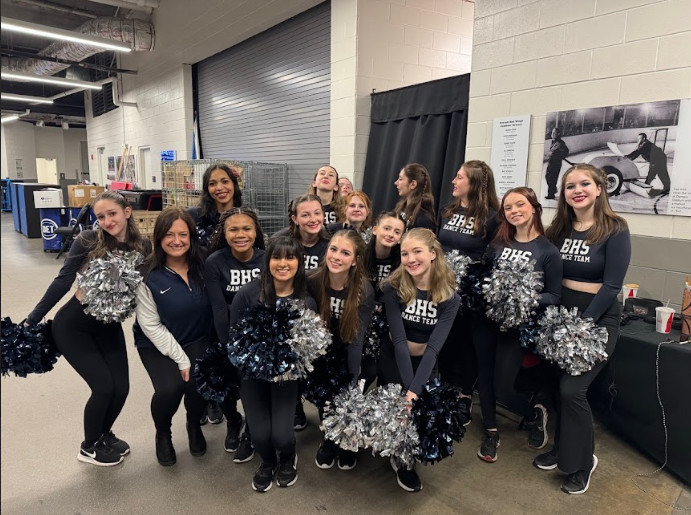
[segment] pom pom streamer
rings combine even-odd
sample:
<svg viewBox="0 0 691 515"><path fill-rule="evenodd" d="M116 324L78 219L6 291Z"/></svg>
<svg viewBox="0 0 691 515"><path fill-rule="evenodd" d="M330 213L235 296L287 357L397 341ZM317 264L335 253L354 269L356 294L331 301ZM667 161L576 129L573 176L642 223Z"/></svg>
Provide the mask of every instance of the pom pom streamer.
<svg viewBox="0 0 691 515"><path fill-rule="evenodd" d="M564 307L549 306L539 321L540 330L536 342L536 353L545 359L553 362L569 374L575 376L591 370L596 365L606 360L608 356L605 350L608 337L606 329L596 325L592 319L588 318L584 319L579 316L576 308L568 309Z"/></svg>
<svg viewBox="0 0 691 515"><path fill-rule="evenodd" d="M453 272L456 279L457 289L460 293L464 278L467 276L469 266L473 261L469 256L462 254L457 250L451 250L445 254L445 256L447 263Z"/></svg>
<svg viewBox="0 0 691 515"><path fill-rule="evenodd" d="M6 376L12 373L19 377L25 377L29 374L41 374L53 370L55 364L61 355L54 343L51 331L52 321L24 327L24 323L14 324L11 319L8 317L1 320L1 331L2 375Z"/></svg>
<svg viewBox="0 0 691 515"><path fill-rule="evenodd" d="M359 233L363 239L364 243L367 244L370 242L373 234L373 230L371 226L363 232L359 232Z"/></svg>
<svg viewBox="0 0 691 515"><path fill-rule="evenodd" d="M363 357L371 358L375 360L379 359L381 351L381 346L384 340L389 335L389 328L388 323L383 305L377 304L374 311L371 322L364 341L363 350Z"/></svg>
<svg viewBox="0 0 691 515"><path fill-rule="evenodd" d="M142 280L142 276L135 268L143 262L143 256L137 251L124 252L120 251L108 252L106 258L91 259L88 269L83 273L77 273L79 287L83 292L82 304L86 306L84 312L103 322L121 322L128 318L134 311L136 303L135 290Z"/></svg>
<svg viewBox="0 0 691 515"><path fill-rule="evenodd" d="M352 383L353 377L348 368L347 352L346 348L334 348L332 345L324 355L319 357L313 364L313 371L307 376L306 380L303 384L303 394L304 398L319 408L323 408L327 402L332 400Z"/></svg>
<svg viewBox="0 0 691 515"><path fill-rule="evenodd" d="M202 357L197 359L192 372L197 385L197 392L207 401L223 402L226 398L236 400L240 399L239 390L239 375L237 370L232 364L229 359L226 345L219 342L213 342L207 349Z"/></svg>
<svg viewBox="0 0 691 515"><path fill-rule="evenodd" d="M305 378L309 372L313 370L313 362L326 352L326 348L331 344L332 338L321 318L315 313L305 307L304 302L292 300L288 302L280 301L274 306L255 305L249 308L242 319L230 329L229 357L232 364L239 368L245 377L277 382Z"/></svg>
<svg viewBox="0 0 691 515"><path fill-rule="evenodd" d="M487 265L481 262L474 262L469 264L466 276L462 280L460 291L461 303L459 310L461 313L473 316L479 316L485 313L486 309L483 287L485 280L491 273L491 268Z"/></svg>
<svg viewBox="0 0 691 515"><path fill-rule="evenodd" d="M502 331L515 327L531 318L539 304L540 293L543 288L542 273L534 270L535 260L528 261L498 260L490 276L486 278L483 287L484 296L487 306L486 315L492 320L498 322Z"/></svg>
<svg viewBox="0 0 691 515"><path fill-rule="evenodd" d="M368 397L363 394L364 380L361 380L358 385L344 390L332 400L325 402L323 422L321 427L325 434L325 438L331 440L343 449L355 452L360 448L368 448L372 442L366 437L370 432L368 425L370 421L366 415L370 408Z"/></svg>
<svg viewBox="0 0 691 515"><path fill-rule="evenodd" d="M519 341L522 348L532 353L536 353L537 339L540 331L540 327L538 321L538 317L532 317L528 321L520 325L519 330Z"/></svg>

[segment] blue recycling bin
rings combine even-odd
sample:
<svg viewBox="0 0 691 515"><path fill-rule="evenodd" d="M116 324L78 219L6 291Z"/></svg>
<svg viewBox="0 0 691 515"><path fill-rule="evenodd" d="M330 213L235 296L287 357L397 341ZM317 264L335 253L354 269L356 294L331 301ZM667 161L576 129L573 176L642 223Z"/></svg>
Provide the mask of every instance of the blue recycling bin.
<svg viewBox="0 0 691 515"><path fill-rule="evenodd" d="M76 225L77 218L82 208L80 207L67 207L68 222L67 225L72 226ZM89 217L87 225L94 225L96 221L95 215L91 207L89 210ZM80 230L84 230L86 228L82 226Z"/></svg>
<svg viewBox="0 0 691 515"><path fill-rule="evenodd" d="M41 235L43 243L43 248L44 252L59 252L62 245L62 238L56 231L58 227L62 226L63 222L61 221L66 213L64 208L40 208L41 230Z"/></svg>

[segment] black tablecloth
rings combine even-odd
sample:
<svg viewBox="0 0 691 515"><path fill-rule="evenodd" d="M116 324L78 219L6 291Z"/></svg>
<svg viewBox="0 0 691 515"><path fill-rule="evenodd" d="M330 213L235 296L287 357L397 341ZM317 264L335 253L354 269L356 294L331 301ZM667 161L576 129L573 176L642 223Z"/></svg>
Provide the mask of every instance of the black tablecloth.
<svg viewBox="0 0 691 515"><path fill-rule="evenodd" d="M602 372L614 381L615 391L607 419L611 428L660 463L664 462L664 432L661 410L658 403L656 385L656 356L659 343L671 339L675 342L664 344L660 347L659 359L660 395L665 411L668 434L668 468L691 484L691 343L679 344L680 331L674 330L668 335L657 333L654 325L639 321L633 321L622 328L620 337L609 367Z"/></svg>

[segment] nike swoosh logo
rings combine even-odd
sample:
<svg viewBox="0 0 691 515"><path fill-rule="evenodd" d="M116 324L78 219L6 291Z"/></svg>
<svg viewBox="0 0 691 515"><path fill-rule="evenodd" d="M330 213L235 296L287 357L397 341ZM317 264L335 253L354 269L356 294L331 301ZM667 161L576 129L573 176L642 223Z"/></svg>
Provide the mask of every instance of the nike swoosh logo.
<svg viewBox="0 0 691 515"><path fill-rule="evenodd" d="M95 451L91 453L88 452L84 450L82 450L83 453L92 459L96 457L96 453Z"/></svg>
<svg viewBox="0 0 691 515"><path fill-rule="evenodd" d="M160 294L162 295L164 294L172 288L169 287L168 289L164 290L160 290Z"/></svg>

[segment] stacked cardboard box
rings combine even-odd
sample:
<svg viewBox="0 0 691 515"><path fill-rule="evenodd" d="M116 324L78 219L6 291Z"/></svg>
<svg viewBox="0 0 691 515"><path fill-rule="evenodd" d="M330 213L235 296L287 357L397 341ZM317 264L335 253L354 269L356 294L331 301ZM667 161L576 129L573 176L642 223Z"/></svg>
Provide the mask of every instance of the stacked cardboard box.
<svg viewBox="0 0 691 515"><path fill-rule="evenodd" d="M105 191L105 187L88 185L68 185L68 205L71 207L82 207L86 204L93 204L93 200L100 194Z"/></svg>
<svg viewBox="0 0 691 515"><path fill-rule="evenodd" d="M157 218L161 211L133 210L132 215L139 230L142 236L152 238L155 224Z"/></svg>

